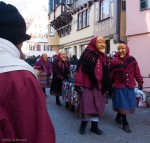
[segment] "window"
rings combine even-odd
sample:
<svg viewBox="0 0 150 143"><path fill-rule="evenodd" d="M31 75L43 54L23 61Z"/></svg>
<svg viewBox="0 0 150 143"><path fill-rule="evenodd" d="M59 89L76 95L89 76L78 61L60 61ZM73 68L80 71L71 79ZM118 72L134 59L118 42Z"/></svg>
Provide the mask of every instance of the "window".
<svg viewBox="0 0 150 143"><path fill-rule="evenodd" d="M66 4L73 4L73 0L66 0Z"/></svg>
<svg viewBox="0 0 150 143"><path fill-rule="evenodd" d="M66 0L61 0L60 4L61 3L66 3Z"/></svg>
<svg viewBox="0 0 150 143"><path fill-rule="evenodd" d="M32 45L29 45L29 50L32 51Z"/></svg>
<svg viewBox="0 0 150 143"><path fill-rule="evenodd" d="M53 0L49 0L49 12L52 12L53 11L53 7L54 3Z"/></svg>
<svg viewBox="0 0 150 143"><path fill-rule="evenodd" d="M105 20L103 19L109 18L109 7L110 3L109 0L102 0L100 3L100 20Z"/></svg>
<svg viewBox="0 0 150 143"><path fill-rule="evenodd" d="M89 17L90 17L89 13L89 9L87 9L87 26L89 26Z"/></svg>
<svg viewBox="0 0 150 143"><path fill-rule="evenodd" d="M78 14L78 30L82 29L88 26L89 26L89 10L87 10L83 11L83 12Z"/></svg>
<svg viewBox="0 0 150 143"><path fill-rule="evenodd" d="M83 52L87 46L88 45L81 45L81 53L83 53Z"/></svg>
<svg viewBox="0 0 150 143"><path fill-rule="evenodd" d="M41 46L39 45L37 45L37 51L41 51Z"/></svg>
<svg viewBox="0 0 150 143"><path fill-rule="evenodd" d="M141 10L145 10L150 8L150 0L140 0L140 8Z"/></svg>
<svg viewBox="0 0 150 143"><path fill-rule="evenodd" d="M122 0L122 11L126 11L126 0Z"/></svg>
<svg viewBox="0 0 150 143"><path fill-rule="evenodd" d="M53 27L50 25L50 36L54 36L55 31Z"/></svg>
<svg viewBox="0 0 150 143"><path fill-rule="evenodd" d="M49 45L45 45L46 49L46 51L50 51L50 49Z"/></svg>
<svg viewBox="0 0 150 143"><path fill-rule="evenodd" d="M77 55L77 46L74 46L74 54Z"/></svg>
<svg viewBox="0 0 150 143"><path fill-rule="evenodd" d="M35 50L35 46L32 46L33 50L34 52Z"/></svg>
<svg viewBox="0 0 150 143"><path fill-rule="evenodd" d="M66 26L58 30L57 30L59 37L62 37L70 34L71 30L71 25L66 25Z"/></svg>
<svg viewBox="0 0 150 143"><path fill-rule="evenodd" d="M29 45L29 50L31 51L35 51L36 49L35 45Z"/></svg>
<svg viewBox="0 0 150 143"><path fill-rule="evenodd" d="M67 48L65 49L67 57L71 57L72 56L72 52L71 48Z"/></svg>
<svg viewBox="0 0 150 143"><path fill-rule="evenodd" d="M50 49L49 45L44 45L44 51L50 51Z"/></svg>
<svg viewBox="0 0 150 143"><path fill-rule="evenodd" d="M83 28L86 27L86 11L84 11L83 14Z"/></svg>
<svg viewBox="0 0 150 143"><path fill-rule="evenodd" d="M78 16L78 30L82 28L82 14L81 12Z"/></svg>

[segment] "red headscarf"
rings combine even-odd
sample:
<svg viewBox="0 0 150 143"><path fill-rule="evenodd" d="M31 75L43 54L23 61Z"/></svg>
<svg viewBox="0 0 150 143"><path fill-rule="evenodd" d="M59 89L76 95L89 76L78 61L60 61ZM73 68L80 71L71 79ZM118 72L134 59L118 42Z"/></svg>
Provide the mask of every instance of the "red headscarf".
<svg viewBox="0 0 150 143"><path fill-rule="evenodd" d="M94 39L93 37L87 47L87 49L89 49L93 51L94 51L98 50L96 48L96 42L98 37L94 37Z"/></svg>
<svg viewBox="0 0 150 143"><path fill-rule="evenodd" d="M57 56L58 64L60 68L61 66L64 70L64 64L67 68L68 66L67 61L64 61L62 60L60 55L62 54L60 52Z"/></svg>

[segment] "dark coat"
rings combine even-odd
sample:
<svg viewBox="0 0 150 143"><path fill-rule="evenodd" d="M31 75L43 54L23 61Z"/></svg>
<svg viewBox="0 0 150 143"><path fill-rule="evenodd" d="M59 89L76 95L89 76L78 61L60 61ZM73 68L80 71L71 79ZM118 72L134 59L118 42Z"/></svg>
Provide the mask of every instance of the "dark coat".
<svg viewBox="0 0 150 143"><path fill-rule="evenodd" d="M63 80L64 80L69 78L69 72L70 74L69 67L69 63L65 61L65 62L59 60L55 60L52 66L53 74L51 86L51 94L54 95L59 93L60 94L62 90L62 84Z"/></svg>

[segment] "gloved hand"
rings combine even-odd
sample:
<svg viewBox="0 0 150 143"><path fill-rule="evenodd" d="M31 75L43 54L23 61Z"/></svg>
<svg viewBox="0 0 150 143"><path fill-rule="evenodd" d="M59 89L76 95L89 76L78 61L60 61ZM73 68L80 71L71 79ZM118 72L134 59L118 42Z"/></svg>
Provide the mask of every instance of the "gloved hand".
<svg viewBox="0 0 150 143"><path fill-rule="evenodd" d="M82 94L83 88L80 86L75 85L74 89L78 94Z"/></svg>
<svg viewBox="0 0 150 143"><path fill-rule="evenodd" d="M141 90L143 90L143 85L138 85L138 89Z"/></svg>

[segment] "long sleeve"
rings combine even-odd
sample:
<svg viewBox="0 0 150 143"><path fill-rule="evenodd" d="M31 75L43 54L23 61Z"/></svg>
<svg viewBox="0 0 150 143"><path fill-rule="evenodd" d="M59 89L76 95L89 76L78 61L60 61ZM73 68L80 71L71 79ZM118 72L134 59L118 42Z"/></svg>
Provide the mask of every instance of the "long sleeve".
<svg viewBox="0 0 150 143"><path fill-rule="evenodd" d="M75 77L75 85L80 86L82 85L83 78L82 77L81 68L76 72Z"/></svg>
<svg viewBox="0 0 150 143"><path fill-rule="evenodd" d="M140 70L137 62L135 65L135 71L134 69L135 73L134 71L135 78L139 85L142 85L143 83L143 77L141 75Z"/></svg>

